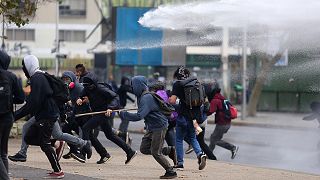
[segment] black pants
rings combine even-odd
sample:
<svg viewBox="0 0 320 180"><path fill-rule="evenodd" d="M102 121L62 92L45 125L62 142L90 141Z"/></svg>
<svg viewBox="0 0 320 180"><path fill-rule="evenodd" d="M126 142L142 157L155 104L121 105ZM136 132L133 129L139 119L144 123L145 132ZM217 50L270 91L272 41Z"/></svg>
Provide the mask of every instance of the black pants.
<svg viewBox="0 0 320 180"><path fill-rule="evenodd" d="M84 125L82 128L83 132L83 136L84 140L88 140L93 137L91 135L92 130L99 126L100 126L106 137L108 139L120 147L128 154L132 153L133 151L130 146L129 146L119 137L113 133L111 125L108 121L113 118L111 117L107 117L104 115L96 115L92 117L84 124ZM95 149L96 149L98 153L104 151L105 151L105 149L100 142L99 142L97 138L95 143L95 141L91 141L93 142L91 143L96 145Z"/></svg>
<svg viewBox="0 0 320 180"><path fill-rule="evenodd" d="M35 145L40 146L41 150L45 153L51 165L54 172L60 172L61 168L59 163L57 159L56 153L51 145L51 143L50 139L52 134L53 126L56 120L57 119L40 119L42 120L38 120L31 126L26 134L25 139L26 143L30 145Z"/></svg>
<svg viewBox="0 0 320 180"><path fill-rule="evenodd" d="M76 132L79 136L79 127L81 128L87 123L90 118L90 116L85 116L77 118L76 119L67 124L65 124L62 130L66 133L72 134L72 130ZM96 150L98 154L102 157L110 157L110 155L97 138L98 133L95 133L95 131L99 131L97 127L96 129L92 130L90 130L89 135L89 140L90 140L92 145ZM75 153L79 151L79 149L77 146L70 144L67 145L70 147L70 152ZM84 137L81 138L85 139Z"/></svg>
<svg viewBox="0 0 320 180"><path fill-rule="evenodd" d="M8 171L8 161L7 157L8 147L8 140L11 128L12 128L13 121L13 117L11 113L1 116L0 117L0 158L0 175L1 179L8 180L9 180Z"/></svg>
<svg viewBox="0 0 320 180"><path fill-rule="evenodd" d="M208 159L215 160L217 160L216 156L213 153L213 152L205 142L205 127L201 127L203 131L196 136L198 142L203 152L207 155ZM183 139L190 145L189 139L187 138Z"/></svg>

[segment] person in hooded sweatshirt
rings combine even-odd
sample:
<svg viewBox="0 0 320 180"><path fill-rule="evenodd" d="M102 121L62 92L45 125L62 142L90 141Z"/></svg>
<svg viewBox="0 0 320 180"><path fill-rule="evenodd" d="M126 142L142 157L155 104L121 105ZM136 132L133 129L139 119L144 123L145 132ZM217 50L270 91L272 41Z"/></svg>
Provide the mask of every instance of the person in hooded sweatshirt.
<svg viewBox="0 0 320 180"><path fill-rule="evenodd" d="M121 119L126 119L130 121L139 121L143 119L145 120L146 134L143 136L140 148L141 153L148 155L152 155L157 162L165 169L166 173L162 176L160 176L160 179L169 179L177 177L177 174L172 167L169 162L162 153L170 156L175 162L176 160L175 151L174 147L169 147L163 148L164 141L168 126L168 120L166 116L160 112L160 108L158 104L154 98L150 93L143 93L148 90L147 81L144 76L136 76L132 78L132 92L136 95L138 104L138 109L137 113L132 113L121 111L119 115L120 115ZM107 110L106 116L108 116L111 114L112 110Z"/></svg>
<svg viewBox="0 0 320 180"><path fill-rule="evenodd" d="M22 64L25 75L30 80L30 84L31 90L30 94L26 101L26 104L19 109L19 110L15 112L15 119L19 119L29 114L34 115L36 121L34 125L28 131L26 136L34 138L25 139L28 144L39 145L47 157L51 165L53 172L49 173L46 178L63 178L64 174L57 159L57 156L51 144L50 137L51 137L54 125L57 120L59 116L59 110L57 105L55 101L52 96L53 95L53 91L43 71L40 70L39 66L39 62L37 58L33 55L28 55L23 58Z"/></svg>
<svg viewBox="0 0 320 180"><path fill-rule="evenodd" d="M11 60L10 56L8 56L6 52L0 50L0 157L0 177L5 180L9 180L8 171L8 161L7 157L8 147L8 140L11 128L13 124L14 119L13 114L13 104L23 104L25 97L22 87L21 83L18 79L16 75L11 72L7 70L9 66Z"/></svg>
<svg viewBox="0 0 320 180"><path fill-rule="evenodd" d="M81 137L81 133L79 131L79 127L82 128L88 121L91 117L92 116L88 116L74 117L74 115L84 113L90 112L91 111L89 103L83 103L82 105L78 105L77 106L76 101L79 97L83 89L83 85L78 82L77 81L76 76L73 72L69 71L67 71L63 73L62 78L67 84L69 84L71 103L72 109L72 113L68 119L67 118L68 123L66 123L63 127L63 132L66 132L72 134L72 130L76 131ZM85 163L86 159L86 158L83 152L78 147L71 144L69 146L71 151L63 156L64 159L68 159L72 157L80 162ZM93 147L95 147L96 150L102 159L106 157L110 156L106 150L99 141L95 135L94 137L93 131L90 131L89 138L91 142ZM105 162L103 161L98 161L98 164Z"/></svg>
<svg viewBox="0 0 320 180"><path fill-rule="evenodd" d="M53 144L57 144L56 150L57 158L59 161L61 157L63 152L64 147L64 143L66 142L71 146L83 150L86 155L87 153L90 158L92 153L91 149L91 145L90 141L86 141L80 138L74 136L73 134L69 133L69 134L64 132L61 128L58 121L57 120L54 124L52 132L52 137L59 142L55 143L55 141L51 141ZM25 141L26 134L30 128L36 121L35 117L33 116L23 125L22 134L22 143L19 152L12 156L9 156L9 159L15 162L25 162L27 158L27 150L29 146L28 145ZM78 90L78 94L80 94L81 89L78 88L73 85L71 87L69 82L68 86L71 91L70 90L71 101L75 102L78 96L76 98L74 92L75 94ZM72 74L70 73L75 74L74 73L70 71L66 73ZM74 74L74 79L76 78Z"/></svg>
<svg viewBox="0 0 320 180"><path fill-rule="evenodd" d="M212 91L208 95L208 99L210 103L210 108L208 113L206 114L209 115L215 113L215 123L216 125L214 130L210 137L210 142L209 147L212 152L214 150L216 145L217 145L224 148L229 150L231 153L231 159L234 159L237 153L238 149L238 147L223 140L222 139L224 134L227 133L231 126L231 119L226 119L225 116L223 109L223 102L225 98L221 93L220 94L221 90L219 86L218 83L214 82L212 86Z"/></svg>
<svg viewBox="0 0 320 180"><path fill-rule="evenodd" d="M77 101L77 105L82 105L84 99L87 97L89 100L92 111L105 111L108 109L119 109L119 99L118 95L106 86L102 84L98 84L98 79L94 74L90 73L83 77L83 82L84 88L81 93L80 97ZM83 134L83 138L87 141L90 137L90 132L97 127L100 126L106 137L108 139L120 147L125 151L127 155L127 159L124 164L128 164L136 155L138 153L129 146L119 137L113 132L111 125L109 121L111 121L114 115L114 112L113 115L108 117L104 116L104 114L93 115L82 127ZM101 158L97 163L100 164L107 161L112 157L107 153L106 156ZM99 147L94 147L99 150L103 151L104 147L99 143Z"/></svg>

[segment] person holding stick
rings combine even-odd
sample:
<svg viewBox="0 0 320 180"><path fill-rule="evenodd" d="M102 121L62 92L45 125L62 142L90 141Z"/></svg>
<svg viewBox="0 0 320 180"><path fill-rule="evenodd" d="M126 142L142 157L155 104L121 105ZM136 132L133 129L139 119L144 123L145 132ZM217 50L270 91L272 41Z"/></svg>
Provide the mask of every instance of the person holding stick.
<svg viewBox="0 0 320 180"><path fill-rule="evenodd" d="M119 99L118 95L106 86L102 84L98 84L98 79L94 74L90 73L83 77L83 83L84 87L77 102L78 106L82 104L85 97L88 97L92 111L102 111L106 109L112 109L114 110L119 108ZM106 137L108 139L119 146L127 153L127 158L124 164L128 164L136 155L138 153L129 146L119 137L114 134L111 126L109 122L113 117L111 116L106 117L104 114L96 114L91 117L82 127L84 140L89 140L90 131L99 126L100 126ZM97 163L104 162L108 161L111 157L108 153L106 157L102 157ZM98 148L105 149L100 143L100 145L94 148Z"/></svg>

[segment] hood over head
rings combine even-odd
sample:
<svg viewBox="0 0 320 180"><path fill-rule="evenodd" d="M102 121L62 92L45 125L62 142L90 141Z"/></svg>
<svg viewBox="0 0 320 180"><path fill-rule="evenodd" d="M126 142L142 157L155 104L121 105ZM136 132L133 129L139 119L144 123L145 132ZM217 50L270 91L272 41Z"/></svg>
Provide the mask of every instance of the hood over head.
<svg viewBox="0 0 320 180"><path fill-rule="evenodd" d="M97 86L98 84L98 80L97 76L92 73L88 73L87 75L83 77L83 81L82 81L84 85L92 85L92 84Z"/></svg>
<svg viewBox="0 0 320 180"><path fill-rule="evenodd" d="M5 52L6 51L0 50L0 69L2 69L7 70L9 66L11 60L10 56Z"/></svg>
<svg viewBox="0 0 320 180"><path fill-rule="evenodd" d="M43 72L40 69L39 62L38 58L36 56L32 55L28 55L24 57L23 60L24 65L30 76L30 77L34 75L35 73L39 71L39 72Z"/></svg>
<svg viewBox="0 0 320 180"><path fill-rule="evenodd" d="M138 97L140 97L142 95L143 91L144 91L148 90L147 81L147 79L143 76L134 76L132 79L132 85L133 93Z"/></svg>
<svg viewBox="0 0 320 180"><path fill-rule="evenodd" d="M62 77L66 77L70 78L72 82L76 82L76 74L75 76L74 72L70 71L65 71L62 75Z"/></svg>

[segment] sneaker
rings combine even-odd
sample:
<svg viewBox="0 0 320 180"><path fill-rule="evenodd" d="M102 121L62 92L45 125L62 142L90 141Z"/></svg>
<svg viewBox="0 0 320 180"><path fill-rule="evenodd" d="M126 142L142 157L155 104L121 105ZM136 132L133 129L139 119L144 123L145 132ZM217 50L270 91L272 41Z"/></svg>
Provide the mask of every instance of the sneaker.
<svg viewBox="0 0 320 180"><path fill-rule="evenodd" d="M59 161L61 159L64 149L66 143L64 142L66 141L58 141L59 144L57 148L56 149L57 160Z"/></svg>
<svg viewBox="0 0 320 180"><path fill-rule="evenodd" d="M189 154L194 151L192 146L190 144L188 148L185 152L185 154Z"/></svg>
<svg viewBox="0 0 320 180"><path fill-rule="evenodd" d="M84 146L83 145L82 151L87 155L87 159L90 159L92 155L92 151L91 142L89 141L88 140Z"/></svg>
<svg viewBox="0 0 320 180"><path fill-rule="evenodd" d="M184 168L183 164L176 164L178 165L174 165L173 168L177 170L183 171L184 169Z"/></svg>
<svg viewBox="0 0 320 180"><path fill-rule="evenodd" d="M160 179L172 179L177 177L177 173L173 171L168 171L162 176L160 176Z"/></svg>
<svg viewBox="0 0 320 180"><path fill-rule="evenodd" d="M105 157L101 157L101 159L95 163L99 164L102 164L110 160L111 158L111 156L107 157L106 155Z"/></svg>
<svg viewBox="0 0 320 180"><path fill-rule="evenodd" d="M133 151L129 154L127 154L127 161L126 159L125 164L127 164L137 155L137 151Z"/></svg>
<svg viewBox="0 0 320 180"><path fill-rule="evenodd" d="M78 161L82 163L85 163L86 159L86 158L82 153L78 152L74 153L71 153L71 157Z"/></svg>
<svg viewBox="0 0 320 180"><path fill-rule="evenodd" d="M173 160L173 164L176 165L177 165L177 157L175 147L172 147L170 152L168 156L169 156L169 158Z"/></svg>
<svg viewBox="0 0 320 180"><path fill-rule="evenodd" d="M26 162L26 157L20 154L21 153L16 153L16 154L12 156L8 156L8 159L12 160L10 161L19 162Z"/></svg>
<svg viewBox="0 0 320 180"><path fill-rule="evenodd" d="M45 179L60 179L64 178L64 174L61 170L60 172L53 172L46 174L48 175L43 178Z"/></svg>
<svg viewBox="0 0 320 180"><path fill-rule="evenodd" d="M61 157L64 159L70 159L71 158L71 154L72 154L69 150L69 152Z"/></svg>
<svg viewBox="0 0 320 180"><path fill-rule="evenodd" d="M231 151L232 155L231 154L231 159L234 159L236 157L239 147L238 146L236 147Z"/></svg>
<svg viewBox="0 0 320 180"><path fill-rule="evenodd" d="M200 155L198 158L199 170L203 170L204 169L206 165L206 162L207 156L204 154Z"/></svg>

